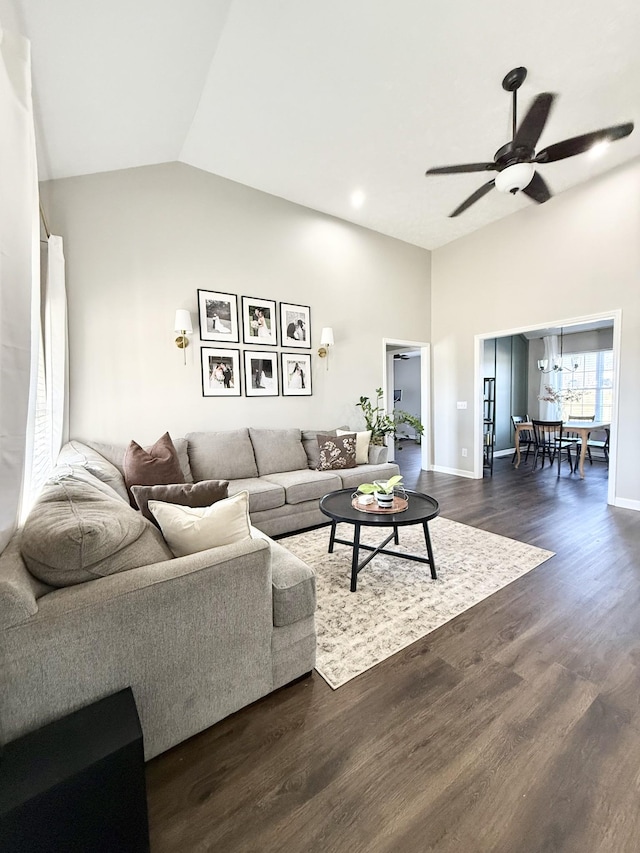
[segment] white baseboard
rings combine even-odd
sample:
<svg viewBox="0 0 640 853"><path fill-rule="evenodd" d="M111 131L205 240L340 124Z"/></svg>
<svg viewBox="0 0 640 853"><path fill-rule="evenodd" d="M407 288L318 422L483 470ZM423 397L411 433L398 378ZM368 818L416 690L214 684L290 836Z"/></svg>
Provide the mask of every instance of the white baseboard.
<svg viewBox="0 0 640 853"><path fill-rule="evenodd" d="M439 473L443 473L466 478L476 479L473 472L468 471L464 470L451 468L443 466L433 465L432 470Z"/></svg>
<svg viewBox="0 0 640 853"><path fill-rule="evenodd" d="M507 448L509 449L505 449L498 451L494 451L494 457L500 457L511 456L515 453L515 448Z"/></svg>
<svg viewBox="0 0 640 853"><path fill-rule="evenodd" d="M620 508L630 509L631 510L640 511L640 501L636 500L632 500L621 498L614 498L613 505Z"/></svg>

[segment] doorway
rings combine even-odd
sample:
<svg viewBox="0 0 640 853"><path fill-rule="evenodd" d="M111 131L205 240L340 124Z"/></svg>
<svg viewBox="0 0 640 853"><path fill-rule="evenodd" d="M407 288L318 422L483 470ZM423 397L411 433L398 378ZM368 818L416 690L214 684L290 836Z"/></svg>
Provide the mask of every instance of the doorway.
<svg viewBox="0 0 640 853"><path fill-rule="evenodd" d="M563 328L565 334L574 334L608 326L612 328L612 345L614 370L613 381L613 400L611 420L607 503L613 505L615 501L616 469L616 446L618 411L621 321L621 311L617 309L605 314L559 320L547 323L479 335L475 335L475 393L474 416L474 477L479 478L483 476L482 458L483 414L482 402L485 365L484 353L485 341L521 335L531 338L539 337L546 332L551 334ZM533 367L530 381L539 380L539 374Z"/></svg>
<svg viewBox="0 0 640 853"><path fill-rule="evenodd" d="M392 339L383 339L383 388L386 411L390 413L394 408L394 401L398 395L394 392L402 392L402 400L398 401L397 406L418 416L424 427L424 433L420 442L421 470L431 470L431 428L430 347L429 343ZM396 459L396 449L392 441L389 446L389 461ZM404 370L399 364L404 365L410 361L411 369ZM405 384L403 388L398 380L399 376ZM414 406L419 407L417 411L411 411ZM412 434L409 429L408 435Z"/></svg>

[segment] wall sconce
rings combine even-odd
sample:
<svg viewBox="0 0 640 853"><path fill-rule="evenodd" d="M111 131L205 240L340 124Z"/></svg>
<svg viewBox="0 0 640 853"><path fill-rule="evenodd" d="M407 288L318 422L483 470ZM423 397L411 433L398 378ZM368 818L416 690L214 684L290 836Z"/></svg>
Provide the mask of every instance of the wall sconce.
<svg viewBox="0 0 640 853"><path fill-rule="evenodd" d="M328 362L329 348L334 345L334 337L332 327L326 327L322 329L321 336L320 347L318 350L318 354L321 359L327 357L327 371L328 369Z"/></svg>
<svg viewBox="0 0 640 853"><path fill-rule="evenodd" d="M181 333L175 340L177 347L183 349L184 359L184 363L186 366L186 347L190 344L187 335L193 332L190 312L184 309L178 309L175 314L174 331Z"/></svg>

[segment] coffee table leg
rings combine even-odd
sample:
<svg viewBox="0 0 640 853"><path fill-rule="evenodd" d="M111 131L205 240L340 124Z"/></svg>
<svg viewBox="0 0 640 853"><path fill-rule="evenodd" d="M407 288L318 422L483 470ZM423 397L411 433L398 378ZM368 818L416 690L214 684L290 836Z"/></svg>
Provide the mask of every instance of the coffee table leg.
<svg viewBox="0 0 640 853"><path fill-rule="evenodd" d="M428 523L425 521L423 525L428 556L431 574L432 579L437 579L437 575L435 565L432 548L430 536L428 528Z"/></svg>
<svg viewBox="0 0 640 853"><path fill-rule="evenodd" d="M359 555L360 525L359 523L355 523L354 528L354 536L352 558L351 580L350 591L355 593L357 586L357 579Z"/></svg>
<svg viewBox="0 0 640 853"><path fill-rule="evenodd" d="M394 527L394 544L399 545L399 541L398 528L396 524Z"/></svg>
<svg viewBox="0 0 640 853"><path fill-rule="evenodd" d="M334 553L334 548L337 522L334 520L332 520L331 527L330 540L329 542L328 553Z"/></svg>

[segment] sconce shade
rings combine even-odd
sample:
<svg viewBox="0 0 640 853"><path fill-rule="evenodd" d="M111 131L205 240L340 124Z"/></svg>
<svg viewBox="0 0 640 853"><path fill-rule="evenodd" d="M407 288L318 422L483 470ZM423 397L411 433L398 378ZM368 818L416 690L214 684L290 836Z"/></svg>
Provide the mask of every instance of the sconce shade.
<svg viewBox="0 0 640 853"><path fill-rule="evenodd" d="M192 333L193 331L190 312L184 309L176 310L174 325L174 332Z"/></svg>
<svg viewBox="0 0 640 853"><path fill-rule="evenodd" d="M323 346L334 346L334 338L333 331L331 327L322 328L320 344Z"/></svg>

